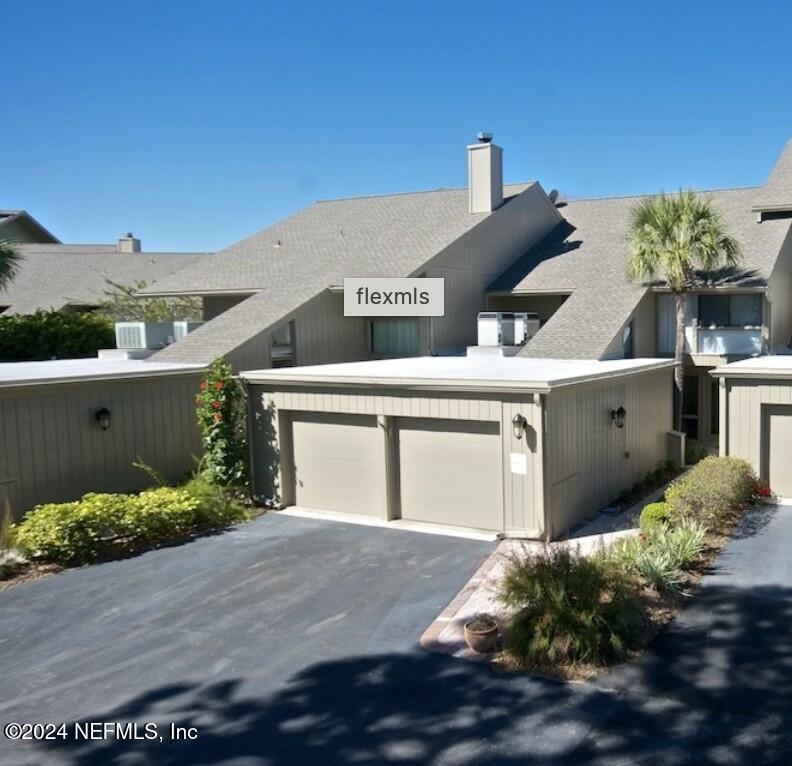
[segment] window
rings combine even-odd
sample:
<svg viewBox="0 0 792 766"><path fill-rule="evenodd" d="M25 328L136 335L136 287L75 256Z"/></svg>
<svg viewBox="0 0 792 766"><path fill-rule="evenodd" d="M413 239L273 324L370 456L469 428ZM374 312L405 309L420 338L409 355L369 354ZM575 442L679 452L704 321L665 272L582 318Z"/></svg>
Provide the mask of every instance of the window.
<svg viewBox="0 0 792 766"><path fill-rule="evenodd" d="M635 353L634 350L634 322L632 321L624 328L622 337L623 351L623 358L634 358Z"/></svg>
<svg viewBox="0 0 792 766"><path fill-rule="evenodd" d="M698 417L699 413L699 379L698 375L685 375L683 387L683 396L682 429L690 439L699 439ZM676 389L674 386L674 396L675 408L677 399L676 394Z"/></svg>
<svg viewBox="0 0 792 766"><path fill-rule="evenodd" d="M271 366L274 368L290 367L295 365L295 351L294 340L295 334L294 321L290 321L277 329L271 334Z"/></svg>
<svg viewBox="0 0 792 766"><path fill-rule="evenodd" d="M762 295L756 294L704 295L699 295L699 324L703 326L729 327L762 326Z"/></svg>
<svg viewBox="0 0 792 766"><path fill-rule="evenodd" d="M420 326L418 318L399 319L377 319L371 321L371 353L375 356L417 356L420 352Z"/></svg>

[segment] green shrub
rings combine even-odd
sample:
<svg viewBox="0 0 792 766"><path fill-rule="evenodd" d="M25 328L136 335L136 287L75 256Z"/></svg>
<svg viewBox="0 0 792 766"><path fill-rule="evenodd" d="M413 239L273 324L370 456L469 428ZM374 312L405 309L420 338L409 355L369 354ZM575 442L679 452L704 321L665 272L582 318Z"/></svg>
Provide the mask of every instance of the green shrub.
<svg viewBox="0 0 792 766"><path fill-rule="evenodd" d="M704 446L699 442L693 439L686 439L685 448L685 464L691 466L696 464L708 456L708 452Z"/></svg>
<svg viewBox="0 0 792 766"><path fill-rule="evenodd" d="M213 526L218 527L246 520L250 517L250 513L230 489L213 483L203 474L198 473L183 485L183 489L196 500L195 519L197 526Z"/></svg>
<svg viewBox="0 0 792 766"><path fill-rule="evenodd" d="M667 503L663 502L655 502L645 506L641 512L640 517L640 529L645 532L656 526L669 523L671 513Z"/></svg>
<svg viewBox="0 0 792 766"><path fill-rule="evenodd" d="M622 658L639 643L643 620L643 612L632 583L623 571L602 557L582 557L564 548L548 548L544 552L522 559L516 559L508 566L499 596L512 611L508 632L508 646L512 654L523 663L535 665L589 662L601 665Z"/></svg>
<svg viewBox="0 0 792 766"><path fill-rule="evenodd" d="M58 358L95 357L99 348L115 348L114 325L105 318L89 313L67 313L55 311L39 311L29 315L0 315L0 362L48 360Z"/></svg>
<svg viewBox="0 0 792 766"><path fill-rule="evenodd" d="M96 560L107 555L123 524L124 513L129 496L120 494L87 494L79 501L58 504L54 503L38 506L28 513L17 526L17 543L25 551L38 555L45 560L69 564L80 564Z"/></svg>
<svg viewBox="0 0 792 766"><path fill-rule="evenodd" d="M161 487L145 491L137 495L117 494L87 494L78 502L41 505L30 511L16 527L16 543L24 550L45 560L65 564L83 564L105 558L115 550L147 546L183 536L196 530L212 527L221 527L246 518L245 508L221 488L213 487L203 479L194 479L182 488Z"/></svg>
<svg viewBox="0 0 792 766"><path fill-rule="evenodd" d="M678 594L684 581L684 573L703 551L706 532L705 528L700 522L687 518L677 526L659 523L650 526L643 535L625 538L616 542L605 554L606 560L615 564L628 574L636 575L642 578L659 592Z"/></svg>
<svg viewBox="0 0 792 766"><path fill-rule="evenodd" d="M753 495L756 484L756 478L750 464L743 460L731 457L707 457L695 466L685 475L670 485L665 494L665 498L673 516L679 518L689 516L700 520L710 527L716 526L728 512L750 501Z"/></svg>
<svg viewBox="0 0 792 766"><path fill-rule="evenodd" d="M216 359L209 367L200 386L200 391L196 398L196 413L204 451L202 469L213 483L223 485L244 485L247 479L247 448L245 412L242 389L233 376L230 366L222 359Z"/></svg>

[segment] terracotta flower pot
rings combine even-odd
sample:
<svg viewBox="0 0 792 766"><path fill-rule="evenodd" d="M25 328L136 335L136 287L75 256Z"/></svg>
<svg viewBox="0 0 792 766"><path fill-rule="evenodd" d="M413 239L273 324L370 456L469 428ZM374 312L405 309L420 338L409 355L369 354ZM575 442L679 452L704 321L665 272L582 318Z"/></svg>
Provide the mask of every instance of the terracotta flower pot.
<svg viewBox="0 0 792 766"><path fill-rule="evenodd" d="M464 637L467 644L473 651L484 654L493 652L496 647L498 635L498 629L497 624L493 619L489 618L474 617L465 624L464 629Z"/></svg>

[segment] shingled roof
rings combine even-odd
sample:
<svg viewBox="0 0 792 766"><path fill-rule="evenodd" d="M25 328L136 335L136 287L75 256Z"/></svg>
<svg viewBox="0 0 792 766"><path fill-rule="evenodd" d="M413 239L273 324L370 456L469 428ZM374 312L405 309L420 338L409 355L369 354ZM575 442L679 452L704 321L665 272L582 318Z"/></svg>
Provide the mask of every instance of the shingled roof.
<svg viewBox="0 0 792 766"><path fill-rule="evenodd" d="M0 294L0 305L9 307L6 313L30 313L40 309L63 309L66 305L81 306L97 305L105 297L103 293L107 286L106 277L119 284L130 285L142 281L150 284L159 278L171 275L187 267L196 265L205 257L206 253L180 253L118 252L115 245L19 244L14 247L23 256L19 270L12 282Z"/></svg>
<svg viewBox="0 0 792 766"><path fill-rule="evenodd" d="M753 209L757 211L764 211L768 212L792 210L792 139L787 143L766 184L757 195Z"/></svg>
<svg viewBox="0 0 792 766"><path fill-rule="evenodd" d="M523 349L523 355L536 357L601 358L648 289L631 283L627 277L627 227L630 210L646 196L576 200L559 203L559 210L566 220L488 287L491 292L529 293L564 292L570 296ZM716 275L714 283L747 286L763 285L774 266L790 226L790 220L768 220L758 223L752 208L758 189L754 187L703 192L721 213L730 232L741 243L744 259L739 270Z"/></svg>
<svg viewBox="0 0 792 766"><path fill-rule="evenodd" d="M427 262L491 214L469 214L468 189L456 189L321 201L213 256L210 261L171 276L140 292L145 295L256 293L157 354L157 360L210 361L239 347L329 287L341 285L344 277L405 277L417 273ZM506 185L504 204L534 184Z"/></svg>

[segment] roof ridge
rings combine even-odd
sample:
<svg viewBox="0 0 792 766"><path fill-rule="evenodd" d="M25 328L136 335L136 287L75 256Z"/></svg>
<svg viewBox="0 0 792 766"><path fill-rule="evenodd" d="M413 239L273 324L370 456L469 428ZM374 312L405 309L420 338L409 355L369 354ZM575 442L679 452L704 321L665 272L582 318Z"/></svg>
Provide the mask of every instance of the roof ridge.
<svg viewBox="0 0 792 766"><path fill-rule="evenodd" d="M625 199L639 199L649 197L659 196L663 194L671 194L676 192L661 191L657 192L642 194L620 195L612 195L600 197L558 198L558 203L596 202L601 201ZM687 187L698 193L709 193L731 191L746 191L763 189L766 185L750 185L746 186L721 187L715 188L697 189L693 187Z"/></svg>
<svg viewBox="0 0 792 766"><path fill-rule="evenodd" d="M314 204L323 204L363 199L376 199L392 197L432 194L443 192L456 192L467 191L468 186L462 186L458 187L439 187L435 189L426 189L422 190L362 195L353 195L344 197L321 199L316 200ZM536 179L527 181L504 183L504 188L512 186L530 186L537 183Z"/></svg>

